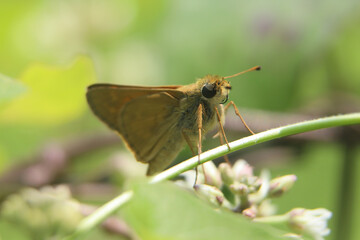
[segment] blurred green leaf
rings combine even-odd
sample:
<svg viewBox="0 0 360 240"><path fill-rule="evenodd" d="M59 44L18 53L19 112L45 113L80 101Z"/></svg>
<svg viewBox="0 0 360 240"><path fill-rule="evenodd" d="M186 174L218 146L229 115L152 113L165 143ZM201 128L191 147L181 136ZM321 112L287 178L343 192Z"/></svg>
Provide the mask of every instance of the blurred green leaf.
<svg viewBox="0 0 360 240"><path fill-rule="evenodd" d="M15 240L29 240L30 238L25 236L27 233L23 231L19 231L18 228L19 226L15 224L13 224L9 222L4 220L5 219L0 218L0 240L10 239Z"/></svg>
<svg viewBox="0 0 360 240"><path fill-rule="evenodd" d="M25 86L21 83L10 78L0 73L0 104L2 104L12 99L25 92Z"/></svg>
<svg viewBox="0 0 360 240"><path fill-rule="evenodd" d="M70 120L80 116L86 107L85 94L86 88L90 83L94 82L95 76L93 65L90 59L86 57L80 57L69 67L62 68L50 66L42 64L34 64L25 72L21 78L22 82L27 85L29 89L27 93L13 101L0 115L1 120L4 122L33 123L42 124L59 124Z"/></svg>
<svg viewBox="0 0 360 240"><path fill-rule="evenodd" d="M284 232L268 226L254 223L246 219L241 215L228 212L217 211L191 194L169 183L149 185L147 184L135 186L134 198L124 207L123 211L125 219L135 231L141 239L208 239L225 239L229 240L234 239L240 240L242 239L263 240L280 239Z"/></svg>

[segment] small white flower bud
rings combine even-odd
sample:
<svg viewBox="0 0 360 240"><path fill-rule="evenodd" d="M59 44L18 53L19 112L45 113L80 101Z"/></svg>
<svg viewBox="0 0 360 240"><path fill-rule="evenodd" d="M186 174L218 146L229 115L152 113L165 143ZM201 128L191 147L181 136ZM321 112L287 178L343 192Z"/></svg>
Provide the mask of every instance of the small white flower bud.
<svg viewBox="0 0 360 240"><path fill-rule="evenodd" d="M203 164L203 165L205 172L206 182L205 182L206 184L215 186L220 188L222 184L221 177L220 173L218 169L212 161L209 161ZM201 167L199 167L200 173L203 173L203 168Z"/></svg>
<svg viewBox="0 0 360 240"><path fill-rule="evenodd" d="M332 214L329 210L322 208L314 209L310 210L301 208L296 208L287 213L289 217L289 222L291 227L296 231L302 234L308 234L317 240L324 240L323 236L330 234L330 229L327 228L327 221L331 218Z"/></svg>
<svg viewBox="0 0 360 240"><path fill-rule="evenodd" d="M251 208L244 209L242 212L243 215L247 217L252 219L256 217L257 215L257 209L254 207L249 207Z"/></svg>
<svg viewBox="0 0 360 240"><path fill-rule="evenodd" d="M253 175L253 168L244 160L240 160L236 161L233 167L233 169L235 176L236 179L239 180L244 177L254 176Z"/></svg>
<svg viewBox="0 0 360 240"><path fill-rule="evenodd" d="M198 184L194 186L195 192L202 198L208 201L217 206L221 206L224 200L224 196L222 192L217 188L216 187L204 184Z"/></svg>
<svg viewBox="0 0 360 240"><path fill-rule="evenodd" d="M279 177L278 177L271 180L270 183L270 187L269 196L272 197L276 197L280 196L284 193L290 190L294 184L297 179L296 175L287 175Z"/></svg>
<svg viewBox="0 0 360 240"><path fill-rule="evenodd" d="M227 163L221 163L218 168L219 168L219 173L220 171L221 178L224 184L229 185L233 183L234 181L234 174L233 170L229 164Z"/></svg>
<svg viewBox="0 0 360 240"><path fill-rule="evenodd" d="M242 196L247 195L249 192L248 186L242 183L236 182L235 182L229 186L230 189L234 194Z"/></svg>

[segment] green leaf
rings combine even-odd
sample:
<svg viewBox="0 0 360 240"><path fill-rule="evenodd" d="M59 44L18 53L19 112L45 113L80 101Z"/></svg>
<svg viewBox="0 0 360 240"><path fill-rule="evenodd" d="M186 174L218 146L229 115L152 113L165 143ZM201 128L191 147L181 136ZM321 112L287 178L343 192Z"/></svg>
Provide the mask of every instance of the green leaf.
<svg viewBox="0 0 360 240"><path fill-rule="evenodd" d="M167 239L179 240L186 239L209 240L213 239L242 240L263 240L280 239L284 232L266 225L251 222L242 215L211 208L206 202L201 201L190 193L170 183L160 183L151 185L145 184L135 186L133 199L122 209L123 216L139 237L144 240Z"/></svg>
<svg viewBox="0 0 360 240"><path fill-rule="evenodd" d="M93 65L90 59L86 57L80 57L69 67L57 67L40 64L34 64L25 72L21 78L22 82L28 87L28 92L20 97L11 102L11 104L1 112L0 119L4 122L38 124L59 124L73 119L81 115L86 108L85 92L87 86L95 80L95 73Z"/></svg>
<svg viewBox="0 0 360 240"><path fill-rule="evenodd" d="M0 73L0 104L6 103L16 97L25 92L26 88L22 83L14 80Z"/></svg>

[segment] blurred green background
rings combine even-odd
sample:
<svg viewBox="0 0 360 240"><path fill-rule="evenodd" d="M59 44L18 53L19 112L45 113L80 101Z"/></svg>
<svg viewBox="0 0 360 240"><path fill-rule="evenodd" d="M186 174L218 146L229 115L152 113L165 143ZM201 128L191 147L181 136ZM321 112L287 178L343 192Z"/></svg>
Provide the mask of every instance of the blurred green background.
<svg viewBox="0 0 360 240"><path fill-rule="evenodd" d="M337 1L333 0L309 1L256 1L130 0L98 0L4 1L0 2L0 97L0 150L1 198L23 186L41 186L47 184L67 183L72 186L77 198L89 202L101 202L111 199L131 172L144 171L141 164L123 162L118 159L133 157L106 127L92 115L85 101L85 87L95 82L105 82L121 84L153 85L188 84L207 74L230 75L256 65L262 65L262 71L231 79L233 89L230 96L256 132L287 123L334 114L360 111L360 2L356 0ZM243 157L259 169L266 167L271 169L273 176L294 173L299 177L293 190L277 202L280 214L294 207L316 208L325 207L334 212L330 225L333 233L326 239L360 239L360 208L356 203L360 202L360 137L358 128L347 127L281 140L251 149L232 157ZM236 139L247 133L228 130L230 139ZM51 167L33 166L40 158L43 162L50 158ZM0 237L9 236L15 237L0 227ZM185 159L191 155L186 149L178 159ZM209 140L205 150L218 144Z"/></svg>

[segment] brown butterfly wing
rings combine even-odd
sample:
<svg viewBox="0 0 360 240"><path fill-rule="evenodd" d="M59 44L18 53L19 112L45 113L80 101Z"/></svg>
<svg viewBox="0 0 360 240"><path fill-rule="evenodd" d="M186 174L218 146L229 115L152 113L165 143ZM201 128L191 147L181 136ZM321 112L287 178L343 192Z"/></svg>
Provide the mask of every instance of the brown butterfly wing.
<svg viewBox="0 0 360 240"><path fill-rule="evenodd" d="M181 129L177 126L180 115L179 106L180 101L172 96L167 91L155 94L139 97L127 103L121 111L119 119L119 131L126 141L130 149L132 149L138 161L150 163L147 175L151 175L162 170L169 165L183 147L184 141L181 134Z"/></svg>
<svg viewBox="0 0 360 240"><path fill-rule="evenodd" d="M107 85L90 88L87 95L89 103L95 114L110 127L120 133L129 147L134 153L137 160L141 162L145 162L150 163L147 174L151 175L166 168L176 156L183 146L183 140L180 131L176 125L179 114L178 110L179 104L179 100L184 97L183 92L177 91L175 86L171 88L162 87L160 88L148 88Z"/></svg>
<svg viewBox="0 0 360 240"><path fill-rule="evenodd" d="M117 121L119 112L123 107L124 105L133 99L141 96L148 95L169 90L175 90L181 86L147 87L142 87L121 85L105 84L95 84L88 87L86 96L90 107L95 115L112 129L114 130L118 130Z"/></svg>

